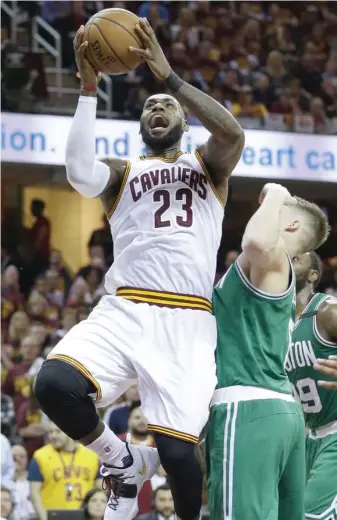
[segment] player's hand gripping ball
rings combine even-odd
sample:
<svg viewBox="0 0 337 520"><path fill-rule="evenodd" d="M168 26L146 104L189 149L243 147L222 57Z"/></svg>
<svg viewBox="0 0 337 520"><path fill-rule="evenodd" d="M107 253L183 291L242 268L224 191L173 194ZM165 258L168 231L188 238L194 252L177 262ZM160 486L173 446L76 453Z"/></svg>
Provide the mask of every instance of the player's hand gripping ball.
<svg viewBox="0 0 337 520"><path fill-rule="evenodd" d="M86 52L88 47L88 41L84 41L84 28L83 24L77 32L73 43L74 47L76 64L78 69L78 75L81 79L81 83L85 85L91 86L95 86L99 81L99 72L95 70L89 61L86 56Z"/></svg>
<svg viewBox="0 0 337 520"><path fill-rule="evenodd" d="M129 47L130 52L146 61L146 62L153 73L159 80L164 80L171 74L171 68L158 41L154 31L146 19L141 18L135 28L136 33L141 39L144 48L136 48L133 46Z"/></svg>

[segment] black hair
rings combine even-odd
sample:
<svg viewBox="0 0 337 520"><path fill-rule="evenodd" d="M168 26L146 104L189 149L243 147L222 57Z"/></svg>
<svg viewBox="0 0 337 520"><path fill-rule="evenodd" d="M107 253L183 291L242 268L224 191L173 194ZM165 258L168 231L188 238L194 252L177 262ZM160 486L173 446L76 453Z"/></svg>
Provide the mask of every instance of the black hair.
<svg viewBox="0 0 337 520"><path fill-rule="evenodd" d="M130 418L131 415L133 411L141 406L141 401L137 400L139 401L135 401L130 404L128 412L128 417Z"/></svg>
<svg viewBox="0 0 337 520"><path fill-rule="evenodd" d="M100 267L94 266L90 266L87 271L87 272L83 274L83 277L86 282L87 280L90 275L92 271L96 272L98 279L98 283L101 284L103 280L104 276L104 272L103 271Z"/></svg>
<svg viewBox="0 0 337 520"><path fill-rule="evenodd" d="M31 203L31 205L35 207L38 210L42 212L45 208L45 202L40 199L33 199Z"/></svg>
<svg viewBox="0 0 337 520"><path fill-rule="evenodd" d="M323 272L323 264L319 256L316 252L312 251L309 254L310 258L311 266L312 269L317 271L318 275L317 279L313 284L313 288L315 289L320 282Z"/></svg>
<svg viewBox="0 0 337 520"><path fill-rule="evenodd" d="M162 491L166 491L171 490L171 489L168 483L165 483L156 488L154 492L153 493L153 501L154 501L158 493L158 492Z"/></svg>
<svg viewBox="0 0 337 520"><path fill-rule="evenodd" d="M103 490L98 488L94 488L94 489L89 490L85 496L82 503L81 508L84 512L84 514L85 520L90 520L90 517L88 511L88 504L91 498L98 492L104 492Z"/></svg>

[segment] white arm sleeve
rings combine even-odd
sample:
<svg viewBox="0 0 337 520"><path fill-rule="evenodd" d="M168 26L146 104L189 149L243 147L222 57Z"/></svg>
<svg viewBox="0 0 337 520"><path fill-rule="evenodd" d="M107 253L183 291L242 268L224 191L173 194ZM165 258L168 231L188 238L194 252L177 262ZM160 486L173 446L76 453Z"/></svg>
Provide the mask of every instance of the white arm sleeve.
<svg viewBox="0 0 337 520"><path fill-rule="evenodd" d="M99 161L95 160L95 148L96 144L95 135L96 111L97 99L93 97L80 96L75 114L72 123L66 145L65 159L67 179L74 189L87 198L93 198L101 194L108 183L110 176L110 170L107 165Z"/></svg>

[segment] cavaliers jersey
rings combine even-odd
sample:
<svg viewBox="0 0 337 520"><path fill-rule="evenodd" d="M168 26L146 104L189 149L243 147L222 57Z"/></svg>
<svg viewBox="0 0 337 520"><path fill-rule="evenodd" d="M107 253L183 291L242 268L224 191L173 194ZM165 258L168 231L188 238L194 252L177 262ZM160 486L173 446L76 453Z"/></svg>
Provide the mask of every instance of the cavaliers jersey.
<svg viewBox="0 0 337 520"><path fill-rule="evenodd" d="M71 453L60 450L56 450L50 443L35 452L29 466L28 477L28 481L34 481L41 482L41 489L40 493L42 502L45 509L80 509L87 492L94 488L96 484L96 480L101 478L99 471L100 461L96 454L82 445L78 445L75 451Z"/></svg>
<svg viewBox="0 0 337 520"><path fill-rule="evenodd" d="M119 287L132 287L200 296L211 300L212 290L216 267L216 256L221 237L224 212L222 203L199 154L178 152L172 160L158 157L140 158L127 163L120 192L108 217L114 244L114 262L106 276L105 287L108 293L114 294Z"/></svg>
<svg viewBox="0 0 337 520"><path fill-rule="evenodd" d="M317 380L325 380L332 381L332 378L316 371L313 366L317 359L327 359L331 355L337 355L337 343L329 341L322 337L318 330L317 321L317 311L322 302L327 301L336 302L336 298L321 293L317 293L311 299L294 326L291 343L286 364L286 368L290 380L294 386L294 392L302 406L305 418L306 424L309 428L317 428L337 420L337 392L325 389L317 385Z"/></svg>

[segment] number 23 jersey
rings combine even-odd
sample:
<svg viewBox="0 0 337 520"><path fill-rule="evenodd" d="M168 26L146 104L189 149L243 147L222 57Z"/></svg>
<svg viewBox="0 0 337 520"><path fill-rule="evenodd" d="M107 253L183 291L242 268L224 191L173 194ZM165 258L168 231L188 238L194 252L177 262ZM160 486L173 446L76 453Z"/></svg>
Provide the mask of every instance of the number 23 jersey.
<svg viewBox="0 0 337 520"><path fill-rule="evenodd" d="M301 315L295 323L292 333L292 337L285 367L290 380L293 384L295 396L301 403L305 418L306 426L313 429L323 426L337 420L337 391L327 390L317 385L317 381L322 380L332 380L331 378L317 371L312 367L316 359L326 359L331 355L337 355L337 344L324 339L319 332L317 324L317 311L320 305L327 300L335 303L337 299L317 292L311 299Z"/></svg>
<svg viewBox="0 0 337 520"><path fill-rule="evenodd" d="M216 264L216 257L221 237L224 212L223 205L198 152L194 154L178 152L172 160L158 157L141 158L128 162L120 192L108 216L114 244L114 262L106 276L105 286L108 293L114 294L118 287L133 287L200 296L211 300Z"/></svg>

